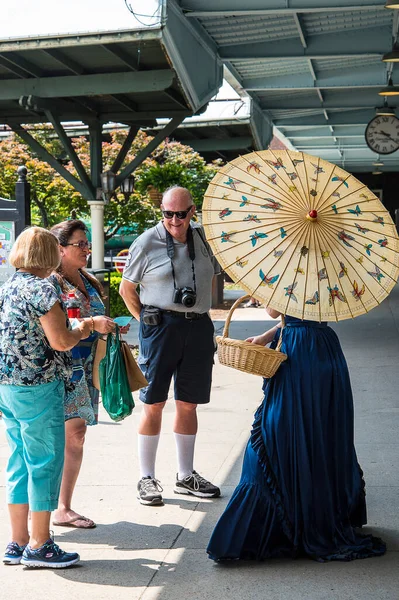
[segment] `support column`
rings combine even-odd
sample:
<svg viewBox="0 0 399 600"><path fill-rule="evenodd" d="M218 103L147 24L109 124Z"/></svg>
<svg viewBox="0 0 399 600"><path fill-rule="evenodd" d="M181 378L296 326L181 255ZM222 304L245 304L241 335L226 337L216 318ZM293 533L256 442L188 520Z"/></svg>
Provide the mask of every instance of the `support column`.
<svg viewBox="0 0 399 600"><path fill-rule="evenodd" d="M97 199L88 201L91 213L92 243L92 269L104 269L104 202ZM90 176L93 186L97 191L101 186L101 180L100 175L102 171L102 124L98 121L92 121L88 123L89 127L90 147Z"/></svg>
<svg viewBox="0 0 399 600"><path fill-rule="evenodd" d="M91 215L92 246L92 269L104 269L104 202L96 200L88 201L90 207Z"/></svg>

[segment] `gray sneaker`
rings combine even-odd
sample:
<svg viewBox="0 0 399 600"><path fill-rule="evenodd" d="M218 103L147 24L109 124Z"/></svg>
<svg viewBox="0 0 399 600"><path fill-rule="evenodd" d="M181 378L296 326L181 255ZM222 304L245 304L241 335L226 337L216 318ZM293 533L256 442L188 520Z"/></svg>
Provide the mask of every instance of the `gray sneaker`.
<svg viewBox="0 0 399 600"><path fill-rule="evenodd" d="M137 497L142 505L163 505L163 499L161 493L163 489L160 484L160 482L154 478L147 476L139 480L137 487L138 492Z"/></svg>
<svg viewBox="0 0 399 600"><path fill-rule="evenodd" d="M194 470L192 474L179 481L178 477L176 477L176 482L174 490L175 493L188 494L200 497L210 498L219 497L221 493L219 488L201 476Z"/></svg>

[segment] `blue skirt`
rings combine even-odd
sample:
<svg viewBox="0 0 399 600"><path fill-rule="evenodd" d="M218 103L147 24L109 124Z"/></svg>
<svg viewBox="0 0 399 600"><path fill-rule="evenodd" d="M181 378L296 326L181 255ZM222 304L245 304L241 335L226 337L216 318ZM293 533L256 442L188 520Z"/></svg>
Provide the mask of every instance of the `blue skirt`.
<svg viewBox="0 0 399 600"><path fill-rule="evenodd" d="M354 528L363 526L367 520L363 474L357 460L354 444L354 424L353 401L347 365L335 332L324 323L316 323L287 317L283 336L282 351L288 355L288 360L282 364L275 376L264 383L264 400L256 412L250 438L245 452L241 480L212 535L207 551L212 560L237 559L262 559L287 556L293 557L306 555L316 560L350 560L385 554L386 546L380 539L359 534Z"/></svg>

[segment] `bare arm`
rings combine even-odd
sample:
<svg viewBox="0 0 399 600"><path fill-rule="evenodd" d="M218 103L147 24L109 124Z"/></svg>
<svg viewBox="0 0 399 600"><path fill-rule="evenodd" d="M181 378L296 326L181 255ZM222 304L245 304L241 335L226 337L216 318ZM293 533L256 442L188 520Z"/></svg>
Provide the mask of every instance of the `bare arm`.
<svg viewBox="0 0 399 600"><path fill-rule="evenodd" d="M266 311L272 319L276 319L283 314L269 307L266 307Z"/></svg>
<svg viewBox="0 0 399 600"><path fill-rule="evenodd" d="M66 351L72 348L82 339L89 337L91 327L89 322L85 320L79 323L78 327L73 330L69 330L66 325L66 320L65 315L59 303L57 301L52 307L49 312L40 318L40 321L46 336L50 345L54 350L61 351Z"/></svg>
<svg viewBox="0 0 399 600"><path fill-rule="evenodd" d="M279 324L268 330L262 334L257 336L247 338L245 341L255 344L263 346L267 345L267 344L272 342L277 331L280 327L281 325Z"/></svg>
<svg viewBox="0 0 399 600"><path fill-rule="evenodd" d="M281 327L281 323L277 324L277 325L260 335L248 338L245 341L264 346L272 342L277 331ZM274 319L278 318L281 314L281 313L271 308L267 307L266 310L270 317Z"/></svg>
<svg viewBox="0 0 399 600"><path fill-rule="evenodd" d="M139 295L136 290L137 284L131 282L125 279L122 279L119 290L119 292L131 314L139 321L140 319L140 313L142 306Z"/></svg>

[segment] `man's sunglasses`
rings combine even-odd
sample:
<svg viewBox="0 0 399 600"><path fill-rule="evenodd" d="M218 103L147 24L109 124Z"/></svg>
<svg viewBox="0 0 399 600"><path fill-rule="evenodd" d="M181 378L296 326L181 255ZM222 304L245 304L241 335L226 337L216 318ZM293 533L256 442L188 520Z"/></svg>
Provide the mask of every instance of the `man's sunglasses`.
<svg viewBox="0 0 399 600"><path fill-rule="evenodd" d="M85 241L84 242L83 240L76 243L68 243L64 245L67 246L71 246L78 247L82 250L85 250L86 248L89 250L90 250L92 246L91 242Z"/></svg>
<svg viewBox="0 0 399 600"><path fill-rule="evenodd" d="M176 211L162 210L162 212L163 216L167 219L172 219L176 214L176 217L180 220L181 220L185 219L193 207L193 205L186 210L182 211Z"/></svg>

